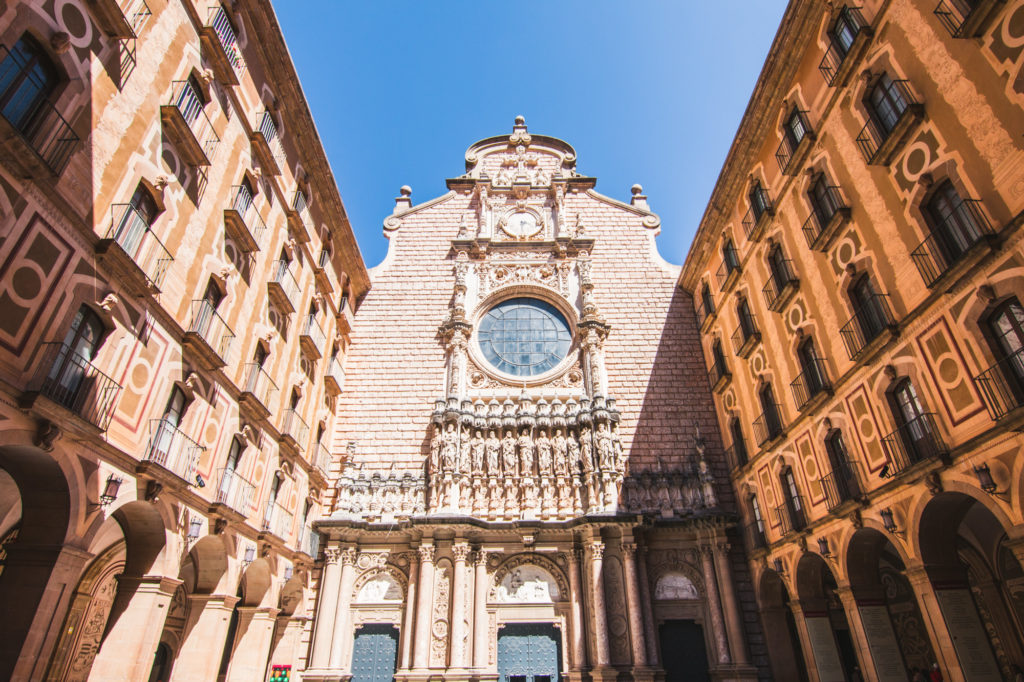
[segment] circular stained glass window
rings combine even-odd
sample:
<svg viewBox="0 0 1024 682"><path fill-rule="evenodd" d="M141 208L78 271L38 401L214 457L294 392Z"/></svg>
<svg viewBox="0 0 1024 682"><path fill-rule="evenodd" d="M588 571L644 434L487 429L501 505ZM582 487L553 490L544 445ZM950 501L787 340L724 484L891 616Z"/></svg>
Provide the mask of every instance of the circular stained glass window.
<svg viewBox="0 0 1024 682"><path fill-rule="evenodd" d="M571 345L572 335L565 317L553 305L537 299L527 298L512 298L498 303L483 316L478 325L478 341L481 352L494 368L508 375L524 377L539 375L557 366L567 355Z"/></svg>

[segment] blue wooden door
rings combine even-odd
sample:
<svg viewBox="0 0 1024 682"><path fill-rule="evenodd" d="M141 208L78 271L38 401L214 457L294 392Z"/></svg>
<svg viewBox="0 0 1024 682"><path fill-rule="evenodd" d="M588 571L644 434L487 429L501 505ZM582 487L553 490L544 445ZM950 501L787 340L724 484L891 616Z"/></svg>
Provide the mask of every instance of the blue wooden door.
<svg viewBox="0 0 1024 682"><path fill-rule="evenodd" d="M392 625L366 625L357 631L353 647L352 682L392 682L396 670L398 637L398 629Z"/></svg>
<svg viewBox="0 0 1024 682"><path fill-rule="evenodd" d="M538 624L509 624L502 627L498 634L497 651L498 682L558 682L561 663L560 656L561 641L558 630L550 623Z"/></svg>

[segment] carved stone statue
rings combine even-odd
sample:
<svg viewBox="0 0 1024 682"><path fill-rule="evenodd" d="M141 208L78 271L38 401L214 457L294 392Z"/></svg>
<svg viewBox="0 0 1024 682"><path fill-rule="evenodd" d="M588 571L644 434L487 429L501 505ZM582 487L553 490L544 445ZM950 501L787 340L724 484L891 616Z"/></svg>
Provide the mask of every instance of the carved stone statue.
<svg viewBox="0 0 1024 682"><path fill-rule="evenodd" d="M613 462L615 470L620 473L624 473L625 467L625 461L622 444L618 432L618 426L613 423L611 427L611 439L613 454Z"/></svg>
<svg viewBox="0 0 1024 682"><path fill-rule="evenodd" d="M567 435L567 452L568 464L574 473L581 471L585 471L582 466L579 442L575 433L570 430Z"/></svg>
<svg viewBox="0 0 1024 682"><path fill-rule="evenodd" d="M611 436L606 423L599 423L594 437L598 455L599 466L602 471L613 471L613 448Z"/></svg>
<svg viewBox="0 0 1024 682"><path fill-rule="evenodd" d="M535 442L540 475L545 476L551 475L552 471L552 444L545 430L541 430L538 435Z"/></svg>
<svg viewBox="0 0 1024 682"><path fill-rule="evenodd" d="M489 430L485 445L487 473L491 475L495 475L499 473L499 455L501 444L494 431Z"/></svg>
<svg viewBox="0 0 1024 682"><path fill-rule="evenodd" d="M430 450L429 468L431 474L437 474L440 470L440 455L442 443L442 430L439 428L435 428L431 441Z"/></svg>
<svg viewBox="0 0 1024 682"><path fill-rule="evenodd" d="M450 471L454 469L456 462L458 442L458 436L455 430L455 425L449 422L446 427L442 438L441 461L443 470Z"/></svg>
<svg viewBox="0 0 1024 682"><path fill-rule="evenodd" d="M580 460L582 469L584 473L589 473L593 471L593 449L591 437L591 429L585 426L581 428L579 440L580 450Z"/></svg>
<svg viewBox="0 0 1024 682"><path fill-rule="evenodd" d="M484 462L484 440L480 430L476 430L471 442L471 459L472 473L477 476L483 472Z"/></svg>
<svg viewBox="0 0 1024 682"><path fill-rule="evenodd" d="M518 476L518 471L516 453L516 442L515 438L510 430L506 430L501 443L503 466L504 473L508 476Z"/></svg>
<svg viewBox="0 0 1024 682"><path fill-rule="evenodd" d="M523 428L518 439L519 455L521 466L521 471L524 476L531 476L534 471L534 443L528 428Z"/></svg>
<svg viewBox="0 0 1024 682"><path fill-rule="evenodd" d="M556 429L555 435L553 439L554 465L556 475L560 476L564 476L568 474L568 458L567 460L568 446L567 439L563 434L561 429Z"/></svg>
<svg viewBox="0 0 1024 682"><path fill-rule="evenodd" d="M470 464L471 448L471 434L469 428L462 428L460 436L460 445L457 471L462 472L468 472Z"/></svg>

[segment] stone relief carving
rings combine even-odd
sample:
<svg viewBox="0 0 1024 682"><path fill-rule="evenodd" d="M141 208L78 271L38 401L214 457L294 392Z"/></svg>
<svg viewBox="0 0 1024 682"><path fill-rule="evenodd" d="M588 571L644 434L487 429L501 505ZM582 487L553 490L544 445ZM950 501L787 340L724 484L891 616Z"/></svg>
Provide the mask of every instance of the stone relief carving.
<svg viewBox="0 0 1024 682"><path fill-rule="evenodd" d="M450 629L448 616L451 579L451 568L447 561L438 563L435 575L435 583L434 602L432 614L430 660L431 667L445 667L447 663L448 642Z"/></svg>
<svg viewBox="0 0 1024 682"><path fill-rule="evenodd" d="M401 586L394 576L387 573L379 573L368 580L356 591L355 602L359 604L389 602L401 602L403 598L403 591Z"/></svg>
<svg viewBox="0 0 1024 682"><path fill-rule="evenodd" d="M691 580L686 576L681 573L676 572L672 572L663 575L658 579L654 593L654 599L659 600L699 599L699 593Z"/></svg>
<svg viewBox="0 0 1024 682"><path fill-rule="evenodd" d="M558 588L554 580L547 571L537 566L527 564L515 568L509 571L494 592L494 601L501 603L551 603L559 599Z"/></svg>

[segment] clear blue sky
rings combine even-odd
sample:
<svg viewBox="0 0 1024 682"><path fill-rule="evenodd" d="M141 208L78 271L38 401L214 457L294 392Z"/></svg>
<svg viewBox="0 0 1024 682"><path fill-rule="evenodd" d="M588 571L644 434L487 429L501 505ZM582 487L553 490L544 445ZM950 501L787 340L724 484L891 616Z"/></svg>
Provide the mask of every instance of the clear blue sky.
<svg viewBox="0 0 1024 682"><path fill-rule="evenodd" d="M464 173L464 150L477 139L510 132L514 116L524 114L531 132L560 137L576 147L579 173L598 177L597 191L621 200L629 199L631 185L640 182L663 223L658 250L671 262L680 263L685 256L785 8L785 0L652 1L562 0L555 2L437 1L276 0L274 4L368 268L380 263L387 250L381 227L402 184L411 185L415 204L445 193L444 179Z"/></svg>

